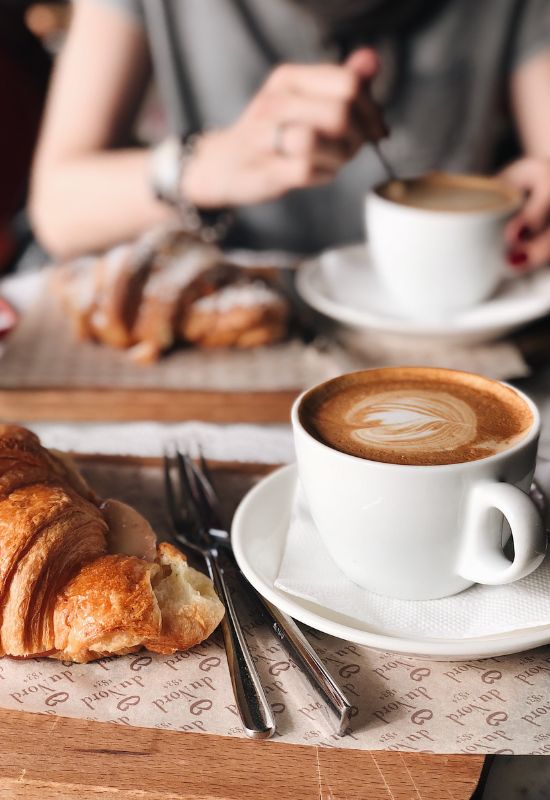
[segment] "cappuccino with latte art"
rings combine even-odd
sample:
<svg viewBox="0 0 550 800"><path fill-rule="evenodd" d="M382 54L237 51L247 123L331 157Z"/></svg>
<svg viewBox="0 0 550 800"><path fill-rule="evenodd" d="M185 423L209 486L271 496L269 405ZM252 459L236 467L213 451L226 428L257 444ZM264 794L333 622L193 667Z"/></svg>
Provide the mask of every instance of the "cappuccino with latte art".
<svg viewBox="0 0 550 800"><path fill-rule="evenodd" d="M529 407L513 389L480 376L456 371L426 368L391 368L352 373L329 381L306 394L300 408L300 420L305 429L319 441L339 451L368 460L420 466L454 464L482 459L511 448L525 436L533 424L533 416Z"/></svg>
<svg viewBox="0 0 550 800"><path fill-rule="evenodd" d="M474 374L444 369L415 367L389 367L341 375L304 393L295 403L291 414L300 484L313 521L327 551L344 576L371 592L411 600L435 599L457 593L477 582L492 585L506 584L528 575L543 561L546 544L545 525L529 491L534 472L540 426L538 410L527 396L504 384ZM511 561L503 549L510 534L513 538L514 557Z"/></svg>

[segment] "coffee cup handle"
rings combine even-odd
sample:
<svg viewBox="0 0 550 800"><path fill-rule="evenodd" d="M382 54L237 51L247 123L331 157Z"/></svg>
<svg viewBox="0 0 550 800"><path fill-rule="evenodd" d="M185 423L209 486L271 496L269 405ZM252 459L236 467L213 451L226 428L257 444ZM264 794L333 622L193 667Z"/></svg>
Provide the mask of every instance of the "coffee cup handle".
<svg viewBox="0 0 550 800"><path fill-rule="evenodd" d="M531 498L519 488L511 484L487 481L477 484L471 492L466 513L464 540L458 563L458 571L461 576L476 583L495 585L510 583L526 576L540 565L546 552L546 533L541 515ZM501 525L493 519L494 515L503 515L509 523L514 543L514 560L510 561L503 552Z"/></svg>

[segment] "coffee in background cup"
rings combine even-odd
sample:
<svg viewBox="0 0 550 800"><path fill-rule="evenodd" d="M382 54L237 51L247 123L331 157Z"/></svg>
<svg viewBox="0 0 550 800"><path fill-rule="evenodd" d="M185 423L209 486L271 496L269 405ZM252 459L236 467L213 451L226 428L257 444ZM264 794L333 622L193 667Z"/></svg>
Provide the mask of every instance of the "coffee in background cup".
<svg viewBox="0 0 550 800"><path fill-rule="evenodd" d="M518 201L515 192L490 178L471 176L448 175L443 173L437 173L426 176L389 182L377 190L381 197L398 204L420 209L448 212L508 211Z"/></svg>
<svg viewBox="0 0 550 800"><path fill-rule="evenodd" d="M528 494L535 466L540 419L536 406L523 394L510 386L470 373L426 367L405 367L368 370L341 376L306 391L294 404L292 418L299 477L314 521L327 550L342 572L357 584L377 593L405 599L431 599L456 594L476 582L490 584L510 583L530 573L541 563L547 543L541 515ZM514 561L510 561L502 550L511 531L514 543Z"/></svg>
<svg viewBox="0 0 550 800"><path fill-rule="evenodd" d="M521 194L496 179L480 176L433 173L424 176L385 183L368 194L366 201L366 224L370 255L381 281L393 298L400 311L413 318L439 318L472 306L488 298L506 274L504 230L507 221L521 205Z"/></svg>

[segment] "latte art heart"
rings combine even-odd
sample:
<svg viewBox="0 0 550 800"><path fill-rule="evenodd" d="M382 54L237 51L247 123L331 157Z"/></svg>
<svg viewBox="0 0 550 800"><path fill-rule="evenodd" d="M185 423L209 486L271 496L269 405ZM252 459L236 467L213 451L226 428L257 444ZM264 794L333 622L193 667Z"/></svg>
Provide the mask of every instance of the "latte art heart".
<svg viewBox="0 0 550 800"><path fill-rule="evenodd" d="M344 425L352 429L349 435L358 442L381 449L408 451L421 450L425 452L453 449L467 445L475 440L477 432L477 418L473 408L457 397L444 392L424 391L416 389L408 394L398 390L372 394L361 399L345 414Z"/></svg>

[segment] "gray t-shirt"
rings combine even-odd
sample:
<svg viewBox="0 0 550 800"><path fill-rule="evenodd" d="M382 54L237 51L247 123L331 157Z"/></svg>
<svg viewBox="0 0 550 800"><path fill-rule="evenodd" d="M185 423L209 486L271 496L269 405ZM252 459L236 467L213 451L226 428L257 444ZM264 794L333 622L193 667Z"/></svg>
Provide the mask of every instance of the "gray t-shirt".
<svg viewBox="0 0 550 800"><path fill-rule="evenodd" d="M384 103L391 134L381 147L399 175L411 175L434 169L487 172L496 166L498 146L507 125L505 112L508 77L519 64L550 46L550 0L450 0L420 29L403 38L398 46L390 41L379 42L383 69L376 90ZM273 55L252 35L233 0L168 0L174 20L173 39L183 56L186 79L196 103L201 129L218 128L233 123L273 67ZM233 244L253 247L282 248L297 252L312 252L334 244L359 240L362 236L363 197L368 189L386 177L374 152L366 145L329 186L291 192L277 202L239 209ZM311 17L288 0L247 0L247 5L266 41L282 61L312 63L336 59L336 53L322 44L319 30ZM144 5L159 0L96 0L119 7L144 22Z"/></svg>

